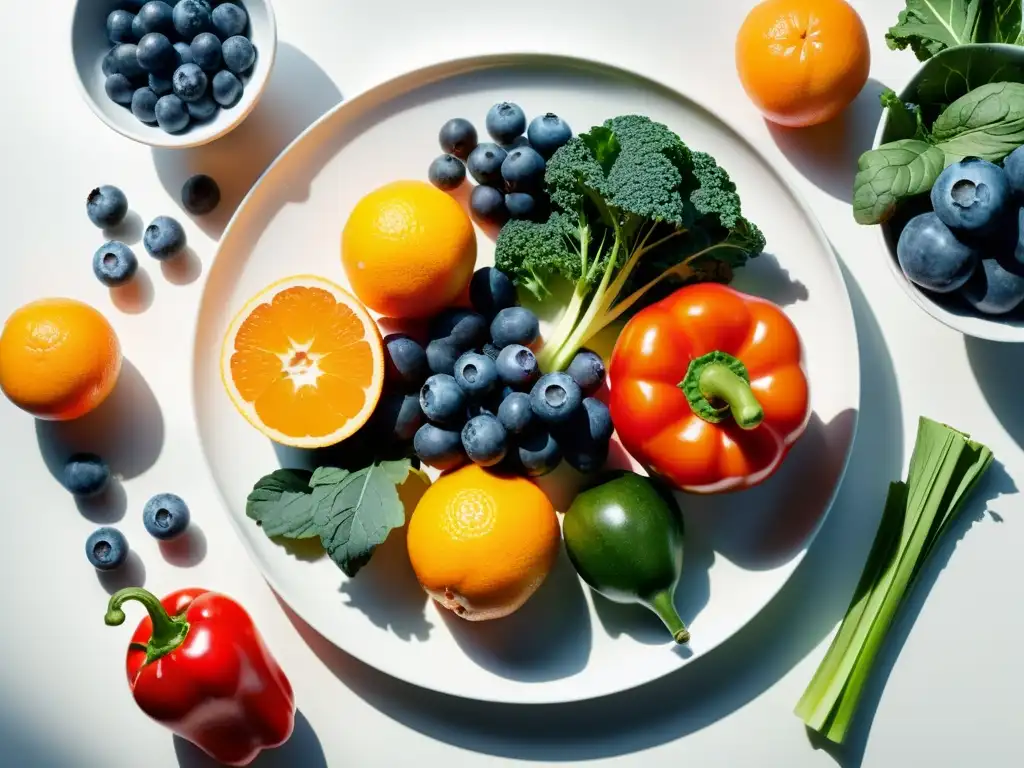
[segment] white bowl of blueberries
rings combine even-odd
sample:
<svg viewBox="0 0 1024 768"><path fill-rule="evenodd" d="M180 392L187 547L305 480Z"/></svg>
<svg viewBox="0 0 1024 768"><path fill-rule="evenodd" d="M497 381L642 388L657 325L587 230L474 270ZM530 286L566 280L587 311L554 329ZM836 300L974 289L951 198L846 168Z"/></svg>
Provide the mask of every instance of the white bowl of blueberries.
<svg viewBox="0 0 1024 768"><path fill-rule="evenodd" d="M221 137L242 122L254 107L266 86L276 53L277 38L274 12L267 0L78 0L72 21L72 51L84 98L99 118L116 131L129 138L154 147L181 148L197 146Z"/></svg>

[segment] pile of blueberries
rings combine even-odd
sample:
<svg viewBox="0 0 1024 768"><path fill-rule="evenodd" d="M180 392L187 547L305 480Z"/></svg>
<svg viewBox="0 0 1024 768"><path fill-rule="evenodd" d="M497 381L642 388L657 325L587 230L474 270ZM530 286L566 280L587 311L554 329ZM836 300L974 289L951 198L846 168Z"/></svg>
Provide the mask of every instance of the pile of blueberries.
<svg viewBox="0 0 1024 768"><path fill-rule="evenodd" d="M243 91L243 78L250 72L255 61L256 51L247 35L250 19L241 4L214 0L180 0L173 6L161 0L153 0L144 4L128 2L137 12L123 8L110 12L106 24L108 39L113 46L102 61L106 94L113 101L129 108L142 123L157 124L168 133L182 132L193 122L210 120L220 107L229 108L238 103Z"/></svg>
<svg viewBox="0 0 1024 768"><path fill-rule="evenodd" d="M523 219L540 218L546 215L547 202L543 190L543 181L547 160L573 136L570 126L553 112L536 117L527 127L526 115L521 107L514 103L502 102L493 106L486 115L485 126L494 142L479 143L476 129L470 121L462 118L450 119L439 131L439 142L444 153L432 162L428 170L429 180L440 189L451 192L463 183L468 172L477 183L470 196L470 208L475 218L484 223L500 225L510 218Z"/></svg>
<svg viewBox="0 0 1024 768"><path fill-rule="evenodd" d="M991 316L1005 315L1024 305L1024 146L1006 156L1002 166L977 158L966 158L945 168L935 181L928 200L931 209L910 218L900 233L897 245L897 258L906 277L920 287L935 294L958 295L979 313Z"/></svg>
<svg viewBox="0 0 1024 768"><path fill-rule="evenodd" d="M448 309L430 321L430 341L425 347L404 333L385 337L388 390L373 417L382 434L400 442L411 441L414 453L423 463L445 471L470 462L515 474L537 477L554 470L564 459L577 470L586 473L598 470L606 460L613 428L608 406L592 396L604 382L605 368L600 356L586 349L580 352L566 371L542 375L531 347L539 339L539 323L534 313L516 304L516 292L510 279L496 268L484 267L475 272L470 285L471 309Z"/></svg>

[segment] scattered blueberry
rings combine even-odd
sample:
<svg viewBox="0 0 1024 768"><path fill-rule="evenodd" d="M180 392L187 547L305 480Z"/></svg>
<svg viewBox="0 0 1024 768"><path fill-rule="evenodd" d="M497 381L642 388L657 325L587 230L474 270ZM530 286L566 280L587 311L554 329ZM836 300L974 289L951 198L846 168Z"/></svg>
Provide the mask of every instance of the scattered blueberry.
<svg viewBox="0 0 1024 768"><path fill-rule="evenodd" d="M190 117L183 101L176 95L172 93L161 97L158 101L155 110L157 122L162 129L170 133L176 133L188 126Z"/></svg>
<svg viewBox="0 0 1024 768"><path fill-rule="evenodd" d="M211 17L209 6L199 0L181 0L173 7L173 24L181 38L191 41L199 34L211 28Z"/></svg>
<svg viewBox="0 0 1024 768"><path fill-rule="evenodd" d="M459 386L454 377L446 374L434 374L428 378L420 389L419 400L424 414L430 421L442 424L455 422L464 414L466 406L466 394Z"/></svg>
<svg viewBox="0 0 1024 768"><path fill-rule="evenodd" d="M537 477L547 474L557 468L563 457L562 450L555 438L548 431L540 429L531 429L518 440L518 459L526 475L533 477Z"/></svg>
<svg viewBox="0 0 1024 768"><path fill-rule="evenodd" d="M221 70L214 75L212 83L212 94L215 101L222 106L226 108L234 106L241 97L243 91L243 87L241 82L236 75L226 70Z"/></svg>
<svg viewBox="0 0 1024 768"><path fill-rule="evenodd" d="M134 116L142 122L149 124L156 123L155 107L159 97L149 87L144 87L135 90L131 103L131 110Z"/></svg>
<svg viewBox="0 0 1024 768"><path fill-rule="evenodd" d="M97 455L89 453L79 453L71 456L65 464L62 474L62 483L66 489L76 497L85 498L98 496L107 488L111 475L110 468L104 460Z"/></svg>
<svg viewBox="0 0 1024 768"><path fill-rule="evenodd" d="M155 32L169 36L175 34L175 28L173 20L173 11L170 5L160 0L154 0L146 2L139 10L134 20L133 28L136 38L141 39L144 35Z"/></svg>
<svg viewBox="0 0 1024 768"><path fill-rule="evenodd" d="M103 527L94 531L86 540L85 549L88 560L97 570L108 571L120 567L124 562L128 553L128 543L124 535L117 528Z"/></svg>
<svg viewBox="0 0 1024 768"><path fill-rule="evenodd" d="M533 414L529 394L522 392L512 392L503 399L498 409L498 419L508 433L517 435L524 433L533 421Z"/></svg>
<svg viewBox="0 0 1024 768"><path fill-rule="evenodd" d="M542 375L530 392L532 410L536 416L546 423L555 424L567 422L580 405L583 398L579 387L568 374L561 371Z"/></svg>
<svg viewBox="0 0 1024 768"><path fill-rule="evenodd" d="M959 241L934 211L914 216L906 225L900 235L897 245L897 257L901 267L907 278L922 288L941 293L953 291L961 287L973 274L979 260L979 253L973 248Z"/></svg>
<svg viewBox="0 0 1024 768"><path fill-rule="evenodd" d="M1011 196L1009 183L1006 173L998 165L976 158L967 158L949 166L938 176L931 190L930 197L935 214L946 226L955 231L969 233L980 233L991 229L1000 222L1008 211Z"/></svg>
<svg viewBox="0 0 1024 768"><path fill-rule="evenodd" d="M193 61L205 71L212 73L218 70L222 61L221 44L220 40L214 33L204 32L196 36L191 43L190 49L192 53Z"/></svg>
<svg viewBox="0 0 1024 768"><path fill-rule="evenodd" d="M534 353L528 348L519 344L509 344L502 349L496 362L496 369L502 383L518 390L526 390L530 388L540 375L539 367Z"/></svg>
<svg viewBox="0 0 1024 768"><path fill-rule="evenodd" d="M407 443L412 440L423 423L423 416L418 397L415 393L411 394L398 393L384 394L375 410L373 418L381 432L394 440L403 443Z"/></svg>
<svg viewBox="0 0 1024 768"><path fill-rule="evenodd" d="M454 364L462 352L450 339L434 339L428 343L425 351L430 371L436 374L445 374L450 376L454 374Z"/></svg>
<svg viewBox="0 0 1024 768"><path fill-rule="evenodd" d="M137 46L137 55L140 66L148 72L166 74L173 72L178 64L178 54L168 38L161 33L153 32L145 35L139 42Z"/></svg>
<svg viewBox="0 0 1024 768"><path fill-rule="evenodd" d="M143 511L143 523L147 532L155 538L162 540L172 539L183 534L190 522L190 511L185 502L178 495L167 493L163 493L153 496L145 505Z"/></svg>
<svg viewBox="0 0 1024 768"><path fill-rule="evenodd" d="M203 215L209 213L216 208L220 200L220 190L215 180L206 174L197 174L190 177L184 184L181 191L181 199L183 207L190 213L194 215Z"/></svg>
<svg viewBox="0 0 1024 768"><path fill-rule="evenodd" d="M1018 147L1003 160L1003 168L1012 192L1018 196L1018 199L1024 198L1024 147Z"/></svg>
<svg viewBox="0 0 1024 768"><path fill-rule="evenodd" d="M92 190L88 195L86 208L89 219L97 227L108 228L118 225L124 220L128 209L128 202L124 193L114 185L102 185Z"/></svg>
<svg viewBox="0 0 1024 768"><path fill-rule="evenodd" d="M149 89L154 92L158 97L167 95L173 92L173 86L172 82L169 78L165 78L157 74L151 73L148 78Z"/></svg>
<svg viewBox="0 0 1024 768"><path fill-rule="evenodd" d="M517 299L515 286L511 279L503 272L493 267L482 267L475 272L471 279L469 292L471 305L486 318L491 319L501 310L515 305Z"/></svg>
<svg viewBox="0 0 1024 768"><path fill-rule="evenodd" d="M606 368L600 355L588 349L581 349L575 356L566 370L580 388L584 396L592 395L604 382L606 374Z"/></svg>
<svg viewBox="0 0 1024 768"><path fill-rule="evenodd" d="M464 351L481 346L488 338L488 325L486 319L478 313L470 310L459 308L451 308L443 311L432 320L429 329L431 339L447 339L457 349Z"/></svg>
<svg viewBox="0 0 1024 768"><path fill-rule="evenodd" d="M468 171L477 182L482 185L500 186L502 182L501 167L507 156L506 150L495 144L486 142L478 145L471 151L466 162Z"/></svg>
<svg viewBox="0 0 1024 768"><path fill-rule="evenodd" d="M453 155L445 154L436 158L430 165L428 169L428 178L433 185L445 191L450 191L455 189L463 183L466 177L466 170L462 161Z"/></svg>
<svg viewBox="0 0 1024 768"><path fill-rule="evenodd" d="M507 435L497 418L489 414L481 414L469 420L463 428L461 438L464 450L471 461L482 466L492 466L500 462L505 456L507 449Z"/></svg>
<svg viewBox="0 0 1024 768"><path fill-rule="evenodd" d="M488 111L485 122L487 131L495 141L501 144L509 144L526 131L526 118L522 108L515 104L507 102L502 102L495 105Z"/></svg>
<svg viewBox="0 0 1024 768"><path fill-rule="evenodd" d="M470 397L479 398L493 391L498 383L498 374L495 362L485 355L475 352L466 352L456 362L454 370L454 377L457 383Z"/></svg>
<svg viewBox="0 0 1024 768"><path fill-rule="evenodd" d="M130 79L140 78L146 74L138 59L138 46L132 43L121 43L113 49L116 63L116 73Z"/></svg>
<svg viewBox="0 0 1024 768"><path fill-rule="evenodd" d="M106 23L107 37L112 44L127 43L135 42L136 38L132 30L132 24L135 19L135 15L125 10L114 10L108 15Z"/></svg>
<svg viewBox="0 0 1024 768"><path fill-rule="evenodd" d="M455 118L446 122L439 131L439 142L443 151L465 161L478 144L478 138L476 129L469 121L462 118Z"/></svg>
<svg viewBox="0 0 1024 768"><path fill-rule="evenodd" d="M248 70L255 61L255 50L249 40L241 35L235 35L224 40L222 46L222 54L224 62L227 68L236 74L241 74Z"/></svg>
<svg viewBox="0 0 1024 768"><path fill-rule="evenodd" d="M158 216L146 227L143 238L144 245L148 253L153 257L159 260L169 259L178 254L186 245L186 234L180 223L168 216Z"/></svg>
<svg viewBox="0 0 1024 768"><path fill-rule="evenodd" d="M94 273L101 283L108 287L115 287L125 284L133 278L138 268L138 261L133 251L124 243L117 241L109 241L101 246L94 254L92 265Z"/></svg>
<svg viewBox="0 0 1024 768"><path fill-rule="evenodd" d="M174 43L173 46L178 54L179 64L194 63L194 60L192 55L191 46L187 43L178 41Z"/></svg>
<svg viewBox="0 0 1024 768"><path fill-rule="evenodd" d="M482 346L482 353L496 362L501 350L489 341Z"/></svg>
<svg viewBox="0 0 1024 768"><path fill-rule="evenodd" d="M135 89L131 81L125 76L121 74L114 74L107 77L104 84L106 94L110 99L116 103L124 105L130 105Z"/></svg>
<svg viewBox="0 0 1024 768"><path fill-rule="evenodd" d="M535 198L532 194L525 192L512 192L505 195L505 205L511 219L530 219L534 217L537 210L537 206Z"/></svg>
<svg viewBox="0 0 1024 768"><path fill-rule="evenodd" d="M539 153L529 146L514 149L508 153L501 167L501 173L508 189L512 191L531 191L539 188L543 180L546 167L546 163Z"/></svg>
<svg viewBox="0 0 1024 768"><path fill-rule="evenodd" d="M493 187L480 184L473 188L470 198L470 205L471 211L476 218L485 223L501 225L508 219L508 211L505 205L504 193Z"/></svg>
<svg viewBox="0 0 1024 768"><path fill-rule="evenodd" d="M962 286L961 293L968 302L981 313L988 315L1006 314L1021 305L1024 300L1024 273L1017 268L1012 271L994 258L985 258L969 280Z"/></svg>
<svg viewBox="0 0 1024 768"><path fill-rule="evenodd" d="M208 92L199 99L195 101L185 103L186 108L192 121L200 122L211 119L218 110L218 104Z"/></svg>
<svg viewBox="0 0 1024 768"><path fill-rule="evenodd" d="M106 77L115 74L119 74L116 53L116 48L111 48L103 57L101 65L102 74Z"/></svg>
<svg viewBox="0 0 1024 768"><path fill-rule="evenodd" d="M569 141L572 136L572 130L566 122L555 114L549 112L544 115L536 117L530 124L527 133L530 144L543 158L547 159L551 157L555 151Z"/></svg>
<svg viewBox="0 0 1024 768"><path fill-rule="evenodd" d="M208 80L206 73L195 63L180 65L173 73L172 82L174 93L178 98L185 102L199 100L207 90Z"/></svg>
<svg viewBox="0 0 1024 768"><path fill-rule="evenodd" d="M533 344L539 338L539 321L534 313L524 307L512 306L501 310L495 317L490 326L491 337L494 344L502 348L512 344L520 344L526 346Z"/></svg>
<svg viewBox="0 0 1024 768"><path fill-rule="evenodd" d="M407 389L416 389L427 379L430 374L426 352L420 344L405 334L390 334L383 339L385 355L386 377L389 383Z"/></svg>
<svg viewBox="0 0 1024 768"><path fill-rule="evenodd" d="M248 22L248 18L245 10L234 3L223 3L212 10L211 19L214 29L223 40L236 35L242 35L245 31Z"/></svg>
<svg viewBox="0 0 1024 768"><path fill-rule="evenodd" d="M460 431L443 429L427 422L421 426L415 434L413 442L414 451L421 461L439 470L444 471L457 467L464 463L466 458L463 448Z"/></svg>

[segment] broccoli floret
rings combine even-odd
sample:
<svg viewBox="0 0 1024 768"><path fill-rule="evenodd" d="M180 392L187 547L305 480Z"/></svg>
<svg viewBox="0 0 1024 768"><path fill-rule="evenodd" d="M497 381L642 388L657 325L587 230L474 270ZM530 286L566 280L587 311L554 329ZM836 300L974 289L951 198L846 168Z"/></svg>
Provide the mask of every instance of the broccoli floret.
<svg viewBox="0 0 1024 768"><path fill-rule="evenodd" d="M579 250L572 245L573 234L564 214L554 213L548 221L538 222L523 220L510 220L502 229L496 245L495 266L507 274L540 301L551 294L550 283L552 278L561 277L571 282L577 281L581 275L581 256Z"/></svg>

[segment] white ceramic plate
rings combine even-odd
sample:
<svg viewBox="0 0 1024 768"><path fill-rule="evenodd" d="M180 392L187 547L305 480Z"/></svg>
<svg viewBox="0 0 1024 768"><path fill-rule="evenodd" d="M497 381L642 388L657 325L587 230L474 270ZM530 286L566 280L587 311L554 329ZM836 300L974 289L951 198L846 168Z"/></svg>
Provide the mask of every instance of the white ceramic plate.
<svg viewBox="0 0 1024 768"><path fill-rule="evenodd" d="M345 102L313 125L278 158L244 201L226 231L205 288L195 347L195 403L202 444L231 518L269 583L302 618L342 649L384 672L426 688L471 698L520 703L569 701L612 693L655 679L702 655L739 630L778 592L796 567L829 508L844 471L854 435L859 397L858 344L846 287L828 242L804 204L749 144L700 105L653 82L596 63L525 54L460 61L409 74ZM745 214L765 230L768 251L744 269L733 285L785 305L803 337L814 411L810 428L776 476L760 487L740 494L705 498L681 497L688 530L685 569L676 602L693 635L689 647L675 647L657 618L640 607L614 605L583 588L564 555L541 590L517 614L499 621L471 624L436 609L414 581L400 534L392 536L357 577L349 581L331 561L275 545L244 515L245 498L255 481L270 470L302 460L265 440L235 411L221 385L218 363L222 336L234 313L257 291L283 276L308 271L345 283L339 256L340 232L351 208L368 191L397 178L425 178L428 164L438 153L437 130L448 117L465 116L480 128L491 104L504 99L518 101L530 116L555 110L580 131L618 114L641 113L668 124L691 146L711 153L729 171L741 192ZM479 265L492 262L493 242L481 231ZM561 470L545 480L549 489L570 474Z"/></svg>

